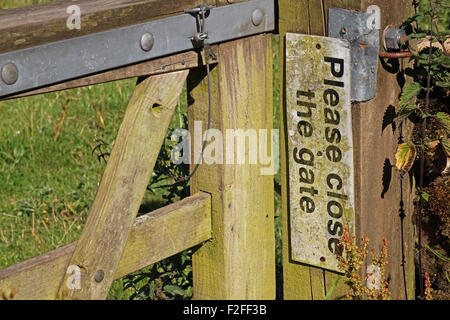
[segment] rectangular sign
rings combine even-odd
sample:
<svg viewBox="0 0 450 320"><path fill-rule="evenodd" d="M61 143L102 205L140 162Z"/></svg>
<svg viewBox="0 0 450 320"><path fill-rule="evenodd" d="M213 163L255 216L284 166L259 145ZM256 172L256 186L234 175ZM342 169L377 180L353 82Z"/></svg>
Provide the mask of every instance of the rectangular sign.
<svg viewBox="0 0 450 320"><path fill-rule="evenodd" d="M355 231L353 150L351 112L351 74L350 45L347 40L288 33L286 37L286 96L289 173L289 200L291 260L339 272L336 254L337 245L345 227L353 236Z"/></svg>

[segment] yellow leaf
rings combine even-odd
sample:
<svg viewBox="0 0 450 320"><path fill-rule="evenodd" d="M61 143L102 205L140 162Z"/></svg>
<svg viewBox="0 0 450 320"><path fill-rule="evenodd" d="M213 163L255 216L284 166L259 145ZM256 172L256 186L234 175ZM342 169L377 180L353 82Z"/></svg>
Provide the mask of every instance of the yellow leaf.
<svg viewBox="0 0 450 320"><path fill-rule="evenodd" d="M403 143L398 146L396 156L395 154L396 162L396 167L400 172L402 175L408 172L411 168L414 162L416 155L416 149L414 145L412 144L407 143Z"/></svg>

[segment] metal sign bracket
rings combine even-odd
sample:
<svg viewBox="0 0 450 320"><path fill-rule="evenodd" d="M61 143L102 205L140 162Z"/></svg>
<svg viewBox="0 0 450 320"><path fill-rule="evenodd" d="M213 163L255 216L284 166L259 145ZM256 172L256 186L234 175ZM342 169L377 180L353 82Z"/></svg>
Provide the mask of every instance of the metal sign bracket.
<svg viewBox="0 0 450 320"><path fill-rule="evenodd" d="M351 48L351 100L358 102L368 101L375 96L377 75L378 59L380 47L381 11L377 5L371 5L366 12L360 12L337 8L329 8L329 14L328 37L337 38L349 41Z"/></svg>

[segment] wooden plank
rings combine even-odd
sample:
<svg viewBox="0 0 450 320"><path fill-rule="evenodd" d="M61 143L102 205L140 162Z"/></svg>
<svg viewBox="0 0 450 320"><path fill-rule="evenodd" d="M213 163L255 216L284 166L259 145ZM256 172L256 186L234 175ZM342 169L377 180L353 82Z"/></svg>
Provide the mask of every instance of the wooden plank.
<svg viewBox="0 0 450 320"><path fill-rule="evenodd" d="M135 219L163 141L188 73L186 70L162 75L152 76L138 83L131 98L103 176L81 236L71 260L70 265L78 266L82 271L82 284L80 290L72 290L65 286L67 274L61 284L58 298L67 299L102 299L106 298L121 256L126 244L132 223Z"/></svg>
<svg viewBox="0 0 450 320"><path fill-rule="evenodd" d="M128 241L113 279L118 279L133 272L208 240L211 236L211 198L209 194L203 193L198 193L185 199L136 218L129 236ZM6 291L13 288L17 290L15 298L21 300L54 299L57 294L61 278L60 275L65 272L76 246L76 242L20 263L0 271L0 290Z"/></svg>
<svg viewBox="0 0 450 320"><path fill-rule="evenodd" d="M290 219L288 215L289 209L289 203L288 199L289 189L288 177L290 173L288 167L287 147L286 139L287 135L286 130L286 105L284 97L285 87L285 36L286 32L308 33L310 28L309 23L309 5L308 1L278 0L279 10L280 57L280 78L282 82L280 88L280 101L282 101L280 119L281 132L280 137L281 179L282 193L281 191L282 205L282 238L283 284L283 298L287 300L295 300L297 299L308 300L312 299L311 280L309 267L295 262L291 259L290 236Z"/></svg>
<svg viewBox="0 0 450 320"><path fill-rule="evenodd" d="M204 54L191 51L186 52L160 58L128 66L115 69L101 73L77 79L43 88L38 89L12 96L7 97L2 100L7 100L17 98L35 95L57 91L71 89L86 86L94 85L107 82L143 76L147 76L166 73L176 71L189 69L204 65L205 61ZM217 45L212 45L211 48L214 53L217 54ZM215 60L214 63L219 62Z"/></svg>
<svg viewBox="0 0 450 320"><path fill-rule="evenodd" d="M310 269L311 293L312 300L323 300L325 296L325 285L324 281L325 281L324 271L323 269L311 267Z"/></svg>
<svg viewBox="0 0 450 320"><path fill-rule="evenodd" d="M79 0L75 2L71 0L61 0L48 3L10 9L0 10L0 49L0 53L22 49L50 42L58 41L93 33L145 22L165 16L182 13L184 9L194 7L203 4L215 4L214 0L138 0L134 1L126 0ZM80 8L81 16L81 24L80 29L69 29L66 24L70 16L66 9L73 4Z"/></svg>
<svg viewBox="0 0 450 320"><path fill-rule="evenodd" d="M191 181L191 192L201 190L212 194L212 203L213 239L195 253L193 259L194 299L275 299L275 255L274 230L273 175L261 175L260 170L262 166L249 164L248 157L245 164L201 164ZM211 127L217 129L224 135L227 129L271 129L273 117L271 39L271 35L260 35L219 45L220 64L213 70L211 79L213 100ZM189 103L189 124L191 135L195 133L193 121L203 121L203 130L206 130L208 111L208 87L203 68L188 77Z"/></svg>
<svg viewBox="0 0 450 320"><path fill-rule="evenodd" d="M390 105L397 105L399 89L395 76L379 66L376 98L366 103L354 104L352 110L354 147L355 177L356 233L358 237L367 236L371 239L371 247L378 251L381 247L383 236L390 241L389 256L394 262L389 264L387 275L391 280L392 298L405 298L405 281L409 298L413 298L414 290L414 268L413 257L414 243L412 219L407 219L403 222L405 230L406 281L403 277L401 263L401 246L400 219L398 213L400 201L402 199L407 217L412 217L414 189L404 180L401 193L399 176L393 176L388 194L381 197L382 187L381 178L373 178L382 176L384 160L389 158L392 164L400 131L385 130L381 133L382 121L385 109ZM412 8L409 1L369 0L304 0L300 1L290 0L279 0L280 57L284 59L284 36L286 32L308 33L323 35L324 26L322 21L327 22L327 15L323 18L320 13L323 7L326 14L330 7L365 10L370 4L378 4L382 10L382 29L388 24L398 24L408 16ZM285 105L281 113L281 152L283 235L283 261L284 299L313 299L311 288L315 285L311 282L310 273L314 268L293 262L290 258L288 208L288 196L287 178L289 173L287 167L287 146L285 142ZM325 291L330 290L335 273L325 271ZM346 292L342 279L331 298L338 298ZM405 127L403 133L404 138L410 134L410 128ZM283 59L280 66L280 72L284 72ZM284 89L284 74L280 77Z"/></svg>
<svg viewBox="0 0 450 320"><path fill-rule="evenodd" d="M360 207L356 209L360 214L360 236L366 236L370 238L369 250L373 249L378 253L382 246L383 237L389 241L388 250L388 263L386 275L390 282L389 287L392 292L392 299L414 299L414 283L415 279L414 268L414 242L415 238L413 221L414 201L415 188L412 180L407 177L401 179L399 173L393 169L391 181L387 192L383 193L382 177L385 160L389 160L391 164L395 164L395 154L400 137L408 141L412 131L412 123L406 124L394 131L391 126L383 130L383 119L385 112L389 106L399 106L398 98L401 90L396 73L392 73L379 62L377 81L377 88L375 98L365 103L354 106L353 119L353 125L355 144L359 144L359 150L355 158L355 176L360 178L355 181L360 195ZM386 0L363 0L362 5L363 10L373 3L381 8L381 29L390 24L398 25L414 12L412 4L409 0L390 1ZM402 223L405 252L405 278L403 274L402 261L402 235L401 231ZM405 59L400 61L405 69L412 65ZM406 218L402 221L399 214L402 204Z"/></svg>

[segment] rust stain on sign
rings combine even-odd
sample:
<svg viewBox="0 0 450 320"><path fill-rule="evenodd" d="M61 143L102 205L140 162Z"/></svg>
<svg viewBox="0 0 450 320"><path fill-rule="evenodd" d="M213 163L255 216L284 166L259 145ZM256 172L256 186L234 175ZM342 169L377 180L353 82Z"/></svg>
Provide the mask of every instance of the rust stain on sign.
<svg viewBox="0 0 450 320"><path fill-rule="evenodd" d="M338 39L288 33L286 37L286 89L288 144L291 260L339 272L336 255L337 245L344 228L348 228L351 234L355 234L353 151L351 117L350 45L347 41Z"/></svg>

